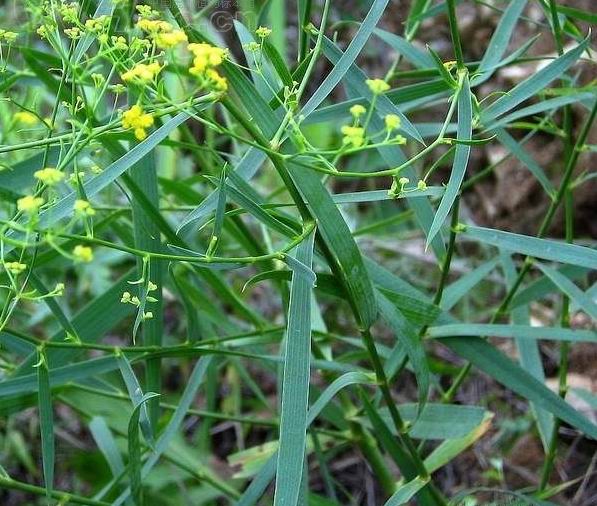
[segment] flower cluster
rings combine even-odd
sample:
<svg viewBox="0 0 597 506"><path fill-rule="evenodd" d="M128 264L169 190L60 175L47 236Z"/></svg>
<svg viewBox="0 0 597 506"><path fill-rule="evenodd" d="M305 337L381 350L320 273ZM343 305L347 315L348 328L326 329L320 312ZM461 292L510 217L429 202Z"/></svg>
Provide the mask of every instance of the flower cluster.
<svg viewBox="0 0 597 506"><path fill-rule="evenodd" d="M15 32L9 31L2 29L0 29L0 42L5 41L8 45L12 44L16 41L18 34Z"/></svg>
<svg viewBox="0 0 597 506"><path fill-rule="evenodd" d="M226 91L228 88L227 80L218 73L216 68L222 64L227 54L227 50L205 43L193 43L188 45L189 50L193 56L193 63L189 71L193 75L202 79L219 91Z"/></svg>
<svg viewBox="0 0 597 506"><path fill-rule="evenodd" d="M33 214L37 213L39 209L45 202L43 198L39 197L35 197L31 195L28 195L17 200L17 209L21 212L29 214Z"/></svg>
<svg viewBox="0 0 597 506"><path fill-rule="evenodd" d="M78 245L74 248L72 253L75 261L81 263L88 263L92 262L94 257L92 248L82 245Z"/></svg>
<svg viewBox="0 0 597 506"><path fill-rule="evenodd" d="M159 63L155 62L148 64L138 63L130 70L122 74L122 80L126 82L134 82L140 84L146 84L154 80L162 69Z"/></svg>
<svg viewBox="0 0 597 506"><path fill-rule="evenodd" d="M141 106L137 104L132 106L131 108L123 113L122 120L123 129L133 129L135 137L139 140L144 140L147 136L147 129L151 127L154 123L153 115L144 112Z"/></svg>
<svg viewBox="0 0 597 506"><path fill-rule="evenodd" d="M65 177L64 173L57 169L48 167L37 171L34 173L34 177L44 184L48 186L53 186L61 182Z"/></svg>

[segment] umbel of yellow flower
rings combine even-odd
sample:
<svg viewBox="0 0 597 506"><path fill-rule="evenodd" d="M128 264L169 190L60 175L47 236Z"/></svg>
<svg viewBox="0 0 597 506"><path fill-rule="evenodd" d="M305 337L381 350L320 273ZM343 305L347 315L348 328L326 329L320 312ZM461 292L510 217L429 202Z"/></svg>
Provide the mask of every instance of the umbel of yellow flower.
<svg viewBox="0 0 597 506"><path fill-rule="evenodd" d="M400 117L394 114L389 114L385 116L385 123L387 130L391 132L401 127L401 121Z"/></svg>
<svg viewBox="0 0 597 506"><path fill-rule="evenodd" d="M184 43L188 41L187 35L181 30L174 30L170 32L158 33L155 37L155 42L158 47L162 49L169 49L174 47L179 44Z"/></svg>
<svg viewBox="0 0 597 506"><path fill-rule="evenodd" d="M341 131L344 136L343 141L345 145L353 144L351 145L356 148L361 147L364 143L364 128L359 127L347 126L343 126Z"/></svg>
<svg viewBox="0 0 597 506"><path fill-rule="evenodd" d="M6 261L5 266L8 271L14 275L17 275L21 273L26 270L27 266L26 264L21 263L17 261L13 261L15 262L7 262Z"/></svg>
<svg viewBox="0 0 597 506"><path fill-rule="evenodd" d="M138 63L130 70L126 72L122 75L122 81L129 82L133 81L145 84L154 80L157 75L162 69L159 63L155 62L148 64Z"/></svg>
<svg viewBox="0 0 597 506"><path fill-rule="evenodd" d="M222 91L226 91L228 87L227 80L219 74L215 68L222 64L227 54L227 50L204 43L193 43L188 46L189 51L194 55L193 64L189 70L190 74L194 75L200 78L206 79L216 90Z"/></svg>
<svg viewBox="0 0 597 506"><path fill-rule="evenodd" d="M16 122L26 125L36 125L39 121L38 117L34 114L30 112L26 111L19 111L14 114L14 118Z"/></svg>
<svg viewBox="0 0 597 506"><path fill-rule="evenodd" d="M30 195L17 199L17 206L18 210L22 212L31 214L36 213L44 202L44 199L40 197L36 197Z"/></svg>
<svg viewBox="0 0 597 506"><path fill-rule="evenodd" d="M260 38L264 39L270 36L272 32L271 28L261 26L256 30L256 35Z"/></svg>
<svg viewBox="0 0 597 506"><path fill-rule="evenodd" d="M81 245L77 245L73 250L73 256L77 262L81 262L88 263L93 261L93 251L90 247Z"/></svg>
<svg viewBox="0 0 597 506"><path fill-rule="evenodd" d="M51 186L55 185L61 182L65 178L64 173L57 169L53 168L45 168L35 172L34 177L46 185Z"/></svg>
<svg viewBox="0 0 597 506"><path fill-rule="evenodd" d="M144 113L140 105L135 105L123 113L122 122L123 128L128 129L133 129L135 136L138 140L144 140L147 136L146 130L154 124L154 120L151 114Z"/></svg>
<svg viewBox="0 0 597 506"><path fill-rule="evenodd" d="M359 104L356 104L350 108L350 112L352 116L356 119L357 119L364 115L367 111L365 107Z"/></svg>
<svg viewBox="0 0 597 506"><path fill-rule="evenodd" d="M90 203L88 201L80 199L76 199L74 206L75 213L81 216L88 216L90 217L95 215L96 211L92 208Z"/></svg>
<svg viewBox="0 0 597 506"><path fill-rule="evenodd" d="M366 83L370 90L374 95L379 95L387 91L391 88L388 83L381 79L370 79L366 81Z"/></svg>

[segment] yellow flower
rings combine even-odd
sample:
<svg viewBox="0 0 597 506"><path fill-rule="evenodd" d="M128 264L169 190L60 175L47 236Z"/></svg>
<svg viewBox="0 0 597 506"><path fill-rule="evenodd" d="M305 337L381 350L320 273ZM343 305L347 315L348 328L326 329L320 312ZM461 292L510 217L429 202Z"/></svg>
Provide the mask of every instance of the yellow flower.
<svg viewBox="0 0 597 506"><path fill-rule="evenodd" d="M427 185L425 181L423 180L419 180L417 184L417 189L420 190L425 190L427 189Z"/></svg>
<svg viewBox="0 0 597 506"><path fill-rule="evenodd" d="M81 37L81 30L77 27L71 27L73 28L68 28L64 30L64 33L71 39L76 40Z"/></svg>
<svg viewBox="0 0 597 506"><path fill-rule="evenodd" d="M198 73L202 73L209 67L216 67L222 64L228 50L205 43L192 43L188 45L188 49L194 56L192 72Z"/></svg>
<svg viewBox="0 0 597 506"><path fill-rule="evenodd" d="M389 114L385 116L385 124L388 131L393 131L399 128L400 128L401 122L401 121L400 117L394 114Z"/></svg>
<svg viewBox="0 0 597 506"><path fill-rule="evenodd" d="M30 195L17 199L17 206L18 210L22 212L31 214L36 213L44 202L44 199L40 197L36 197Z"/></svg>
<svg viewBox="0 0 597 506"><path fill-rule="evenodd" d="M145 64L139 63L135 65L132 69L126 72L122 76L122 80L128 82L132 81L136 81L144 84L152 81L162 69L158 62L154 62L150 64Z"/></svg>
<svg viewBox="0 0 597 506"><path fill-rule="evenodd" d="M343 126L341 131L344 136L343 142L347 145L352 144L356 148L361 147L364 143L364 137L365 133L364 128L359 127L347 126Z"/></svg>
<svg viewBox="0 0 597 506"><path fill-rule="evenodd" d="M5 265L6 269L14 275L18 275L24 271L27 267L27 265L16 261L12 262L6 262Z"/></svg>
<svg viewBox="0 0 597 506"><path fill-rule="evenodd" d="M350 108L350 112L353 117L357 119L366 113L367 111L365 107L359 104L355 105Z"/></svg>
<svg viewBox="0 0 597 506"><path fill-rule="evenodd" d="M219 74L215 69L209 69L206 71L206 75L210 80L213 84L214 88L219 91L227 91L228 87L228 83L226 79Z"/></svg>
<svg viewBox="0 0 597 506"><path fill-rule="evenodd" d="M378 95L387 91L391 88L388 83L381 79L370 79L365 82L373 94Z"/></svg>
<svg viewBox="0 0 597 506"><path fill-rule="evenodd" d="M186 43L188 40L187 35L181 30L174 30L167 33L160 33L156 35L155 39L156 45L160 48L164 49L168 49L182 43Z"/></svg>
<svg viewBox="0 0 597 506"><path fill-rule="evenodd" d="M73 255L76 261L79 262L89 263L89 262L93 261L93 251L90 247L81 245L77 245L73 250Z"/></svg>
<svg viewBox="0 0 597 506"><path fill-rule="evenodd" d="M35 172L34 177L43 183L49 186L52 186L59 183L64 179L65 175L60 170L53 168L45 168Z"/></svg>
<svg viewBox="0 0 597 506"><path fill-rule="evenodd" d="M93 33L97 33L102 31L107 28L110 23L110 17L104 15L97 18L93 18L89 19L85 22L85 29Z"/></svg>
<svg viewBox="0 0 597 506"><path fill-rule="evenodd" d="M171 32L173 28L171 24L167 22L160 20L154 20L145 18L141 18L137 23L137 27L146 32L150 33L151 35L155 35L160 32Z"/></svg>
<svg viewBox="0 0 597 506"><path fill-rule="evenodd" d="M0 40L4 40L9 44L11 44L15 42L17 38L18 34L16 32L8 31L1 29L0 30Z"/></svg>
<svg viewBox="0 0 597 506"><path fill-rule="evenodd" d="M151 114L144 113L142 108L138 105L134 105L127 111L123 112L122 123L124 129L134 129L134 134L138 140L144 140L147 136L146 129L152 126L154 122L154 120Z"/></svg>
<svg viewBox="0 0 597 506"><path fill-rule="evenodd" d="M39 121L38 117L34 114L30 112L26 111L19 111L14 114L14 118L16 122L21 123L25 125L36 125Z"/></svg>
<svg viewBox="0 0 597 506"><path fill-rule="evenodd" d="M271 28L260 26L255 32L258 37L262 39L264 39L270 36L272 32Z"/></svg>
<svg viewBox="0 0 597 506"><path fill-rule="evenodd" d="M76 199L74 206L74 210L78 215L83 216L93 216L97 213L91 206L91 205L88 201L80 199Z"/></svg>
<svg viewBox="0 0 597 506"><path fill-rule="evenodd" d="M128 48L128 44L126 39L122 36L112 36L111 39L112 43L114 46L114 48L119 50L126 51Z"/></svg>

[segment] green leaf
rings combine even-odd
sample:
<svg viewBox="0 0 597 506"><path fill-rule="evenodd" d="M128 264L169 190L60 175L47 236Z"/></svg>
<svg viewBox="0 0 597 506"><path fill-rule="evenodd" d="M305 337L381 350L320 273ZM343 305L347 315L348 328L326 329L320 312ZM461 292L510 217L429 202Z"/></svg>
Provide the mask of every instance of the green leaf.
<svg viewBox="0 0 597 506"><path fill-rule="evenodd" d="M496 68L506 51L518 20L528 0L512 0L503 14L497 27L492 37L476 72L477 74L472 81L472 85L477 85L487 80L492 74L492 70Z"/></svg>
<svg viewBox="0 0 597 506"><path fill-rule="evenodd" d="M377 309L372 285L364 266L361 254L342 216L331 198L329 193L315 173L309 170L290 164L289 169L291 175L302 195L309 205L312 212L317 221L318 230L337 263L332 269L337 270L350 296L354 311L364 328L368 328L377 320Z"/></svg>
<svg viewBox="0 0 597 506"><path fill-rule="evenodd" d="M154 440L153 433L153 429L147 405L141 402L144 396L141 386L127 358L121 353L117 358L118 365L123 379L125 383L130 398L134 407L140 407L141 427L143 431L143 434L148 444L152 445Z"/></svg>
<svg viewBox="0 0 597 506"><path fill-rule="evenodd" d="M593 320L597 320L597 305L593 302L592 298L580 289L565 276L556 270L543 264L536 262L535 265L537 267L564 293L577 305L577 307L586 312Z"/></svg>
<svg viewBox="0 0 597 506"><path fill-rule="evenodd" d="M492 336L506 338L531 339L536 339L551 340L573 342L597 342L597 332L589 330L574 330L557 327L536 327L520 325L496 324L470 324L450 324L437 327L432 327L428 329L428 335L432 338L446 338L458 336Z"/></svg>
<svg viewBox="0 0 597 506"><path fill-rule="evenodd" d="M553 185L546 175L541 167L523 147L520 143L515 140L506 130L502 129L495 130L497 138L503 146L507 148L518 160L524 164L541 185L548 196L554 195L556 191Z"/></svg>
<svg viewBox="0 0 597 506"><path fill-rule="evenodd" d="M51 396L49 367L47 361L47 357L43 351L39 352L39 362L37 366L38 392L38 399L40 423L42 454L42 459L46 496L49 498L52 494L54 479L55 453L54 423L53 418L52 395Z"/></svg>
<svg viewBox="0 0 597 506"><path fill-rule="evenodd" d="M381 292L377 292L377 297L380 314L405 349L416 376L418 389L419 406L419 410L422 411L428 398L430 379L428 364L423 342L419 337L416 331L395 306Z"/></svg>
<svg viewBox="0 0 597 506"><path fill-rule="evenodd" d="M543 90L553 81L559 77L571 66L578 60L588 45L589 39L585 38L578 46L559 57L542 69L534 73L528 78L516 86L505 95L501 97L484 110L482 111L481 116L482 123L485 124L501 116L521 103Z"/></svg>
<svg viewBox="0 0 597 506"><path fill-rule="evenodd" d="M124 470L124 463L123 461L115 440L104 418L100 416L94 416L89 423L89 428L92 436L99 449L106 460L114 477L119 476Z"/></svg>
<svg viewBox="0 0 597 506"><path fill-rule="evenodd" d="M293 270L289 308L288 323L284 354L284 369L282 385L280 429L280 439L278 455L274 501L275 505L294 505L298 503L303 476L306 442L307 414L309 391L311 343L311 297L313 281L300 270ZM314 233L297 248L296 260L310 269L312 263Z"/></svg>
<svg viewBox="0 0 597 506"><path fill-rule="evenodd" d="M424 487L429 483L430 477L422 478L418 476L416 478L398 487L395 493L386 501L385 506L398 506L406 504Z"/></svg>
<svg viewBox="0 0 597 506"><path fill-rule="evenodd" d="M441 340L443 344L506 387L551 413L556 417L577 428L593 439L597 439L597 426L591 422L534 377L488 343L482 339L474 337L470 338L452 337Z"/></svg>
<svg viewBox="0 0 597 506"><path fill-rule="evenodd" d="M443 225L452 208L453 205L460 192L461 185L464 178L470 154L471 147L465 144L457 144L452 169L445 193L441 201L428 234L426 245L429 246L431 242ZM469 83L468 76L465 76L462 84L462 88L458 94L458 125L457 138L461 140L470 140L472 137L472 122L473 118L472 103L472 98Z"/></svg>
<svg viewBox="0 0 597 506"><path fill-rule="evenodd" d="M378 28L374 30L374 34L381 38L385 42L400 54L417 67L424 69L434 67L434 60L424 51L412 44L402 37Z"/></svg>
<svg viewBox="0 0 597 506"><path fill-rule="evenodd" d="M165 139L179 126L191 117L187 112L182 112L172 118L141 142L128 151L119 159L107 167L99 174L83 184L84 191L89 199L94 196L145 157L158 145ZM40 227L49 228L60 220L72 214L74 202L78 197L76 191L71 191L51 206L40 213Z"/></svg>
<svg viewBox="0 0 597 506"><path fill-rule="evenodd" d="M445 311L449 311L478 284L482 281L486 279L489 274L494 270L499 260L496 258L484 263L445 288L440 305Z"/></svg>
<svg viewBox="0 0 597 506"><path fill-rule="evenodd" d="M301 114L306 117L316 109L328 96L340 82L356 59L369 39L371 34L375 28L390 0L374 0L374 1L367 15L356 34L352 39L347 49L321 84L301 110Z"/></svg>
<svg viewBox="0 0 597 506"><path fill-rule="evenodd" d="M486 228L471 226L466 226L463 235L472 239L514 252L538 258L585 267L592 269L597 269L597 250L547 239L543 239Z"/></svg>
<svg viewBox="0 0 597 506"><path fill-rule="evenodd" d="M160 457L167 449L172 440L178 432L186 414L189 409L202 382L208 366L213 358L208 356L200 359L195 366L188 380L185 388L177 406L170 420L157 441L154 449L145 462L141 470L141 479L145 478L158 461ZM114 502L112 506L118 506L124 503L131 494L131 487L122 492Z"/></svg>
<svg viewBox="0 0 597 506"><path fill-rule="evenodd" d="M433 473L451 461L486 433L490 426L494 414L487 412L480 424L476 427L467 435L457 439L452 439L445 441L435 448L424 461L425 466L429 473Z"/></svg>
<svg viewBox="0 0 597 506"><path fill-rule="evenodd" d="M133 501L136 506L140 506L143 504L142 491L141 460L141 444L139 438L139 421L141 409L150 399L159 397L158 394L149 392L141 397L132 412L128 426L128 441L129 463L128 467L131 485L131 494Z"/></svg>
<svg viewBox="0 0 597 506"><path fill-rule="evenodd" d="M330 384L311 407L308 412L307 421L307 428L311 425L334 396L343 389L349 386L357 384L375 384L375 380L374 376L358 372L349 372L339 377ZM238 501L236 506L251 506L255 504L263 494L276 473L277 459L277 452L269 458Z"/></svg>
<svg viewBox="0 0 597 506"><path fill-rule="evenodd" d="M515 342L519 352L519 359L521 366L543 384L545 381L545 377L538 340L534 340L515 338ZM554 421L552 415L548 412L531 403L531 408L533 415L536 419L539 432L545 451L549 451L554 427ZM500 257L508 288L511 289L518 278L518 274L510 255L504 251L500 251ZM524 307L519 307L511 310L511 319L513 324L518 325L530 325L530 312L528 308Z"/></svg>

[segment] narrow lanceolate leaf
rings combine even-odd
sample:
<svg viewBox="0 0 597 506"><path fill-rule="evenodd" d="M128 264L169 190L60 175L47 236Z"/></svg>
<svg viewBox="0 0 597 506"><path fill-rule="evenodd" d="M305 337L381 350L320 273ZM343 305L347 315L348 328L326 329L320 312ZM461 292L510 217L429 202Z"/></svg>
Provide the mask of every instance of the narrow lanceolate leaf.
<svg viewBox="0 0 597 506"><path fill-rule="evenodd" d="M302 109L301 114L306 117L318 107L328 96L340 82L350 67L354 62L358 56L371 35L390 0L375 0L368 14L347 49L333 69Z"/></svg>
<svg viewBox="0 0 597 506"><path fill-rule="evenodd" d="M452 169L446 190L437 211L427 237L427 248L443 225L460 191L468 163L471 147L465 144L457 144ZM457 139L466 141L472 139L472 101L468 75L465 75L462 85L462 88L458 94L458 120Z"/></svg>
<svg viewBox="0 0 597 506"><path fill-rule="evenodd" d="M144 479L159 460L161 455L166 451L170 443L177 433L191 405L204 378L207 369L212 359L211 355L200 359L196 364L187 382L187 385L171 418L164 430L156 442L155 447L153 451L145 462L141 470L141 478ZM113 506L118 506L124 503L131 495L131 487L129 487L114 501Z"/></svg>
<svg viewBox="0 0 597 506"><path fill-rule="evenodd" d="M502 57L507 49L511 37L517 22L528 0L512 0L502 16L485 52L481 62L477 70L477 74L473 80L474 86L485 81L491 76L492 72L499 64Z"/></svg>
<svg viewBox="0 0 597 506"><path fill-rule="evenodd" d="M385 506L398 506L408 504L411 499L430 481L429 477L424 478L418 477L398 487L396 491L388 500L385 504Z"/></svg>
<svg viewBox="0 0 597 506"><path fill-rule="evenodd" d="M49 367L47 362L47 358L44 351L39 351L39 362L37 365L38 389L38 400L40 423L42 454L42 459L44 479L47 497L51 496L53 488L54 476L55 454L54 424L53 419L52 399L50 386Z"/></svg>
<svg viewBox="0 0 597 506"><path fill-rule="evenodd" d="M480 370L492 377L497 381L528 400L549 411L556 417L575 427L593 439L597 439L597 426L576 410L569 404L526 371L483 339L475 337L453 337L442 340L444 344L461 357L469 361Z"/></svg>
<svg viewBox="0 0 597 506"><path fill-rule="evenodd" d="M430 380L429 369L426 355L422 340L419 337L415 329L401 313L398 309L382 292L378 292L377 296L380 313L387 324L393 331L396 337L404 347L414 371L417 380L419 401L419 415L424 408L428 397Z"/></svg>
<svg viewBox="0 0 597 506"><path fill-rule="evenodd" d="M487 411L482 422L469 433L461 438L448 440L439 445L424 461L425 466L428 472L432 473L444 466L485 434L490 427L493 414Z"/></svg>
<svg viewBox="0 0 597 506"><path fill-rule="evenodd" d="M99 449L105 458L114 477L118 476L124 469L124 464L115 440L104 418L97 416L90 421L89 426L91 434Z"/></svg>
<svg viewBox="0 0 597 506"><path fill-rule="evenodd" d="M278 455L274 504L282 506L293 506L298 503L303 475L306 446L306 435L310 369L311 327L311 307L313 280L301 270L293 270L286 340L285 344L280 427L280 441ZM312 264L314 233L297 248L296 260L309 268Z"/></svg>
<svg viewBox="0 0 597 506"><path fill-rule="evenodd" d="M171 132L191 117L187 112L181 112L163 125L142 142L138 144L119 159L107 167L99 174L83 184L85 194L90 198L95 195L115 180L154 149L161 142L169 136ZM73 190L53 205L40 213L40 227L49 228L59 220L72 214L74 202L77 198L77 193Z"/></svg>
<svg viewBox="0 0 597 506"><path fill-rule="evenodd" d="M517 142L505 129L498 129L494 131L498 140L505 147L528 169L541 185L548 196L555 194L555 189L553 185L546 175L541 167L519 142Z"/></svg>
<svg viewBox="0 0 597 506"><path fill-rule="evenodd" d="M141 506L143 503L142 493L141 460L141 444L139 436L139 421L141 409L147 401L158 396L158 394L152 393L146 393L139 401L136 405L129 420L128 429L129 472L131 484L131 493L135 506Z"/></svg>
<svg viewBox="0 0 597 506"><path fill-rule="evenodd" d="M132 402L133 406L137 406L141 405L140 409L141 425L145 439L150 445L153 444L153 431L148 409L145 403L141 404L141 400L143 397L143 391L139 382L127 358L121 353L117 358L119 368L123 379Z"/></svg>
<svg viewBox="0 0 597 506"><path fill-rule="evenodd" d="M539 344L538 340L534 340L519 338L515 338L515 342L519 353L519 361L523 368L543 384L545 381L545 374L540 353ZM537 425L544 449L547 451L551 443L554 422L553 417L550 413L530 402L531 411L537 422ZM504 251L500 251L500 257L508 288L511 289L518 277L517 270L510 254ZM516 325L530 325L530 312L528 306L521 306L510 310L512 323Z"/></svg>
<svg viewBox="0 0 597 506"><path fill-rule="evenodd" d="M307 428L313 423L338 392L352 385L356 385L375 384L376 380L374 376L359 372L350 372L341 376L330 384L308 411L307 424ZM277 459L277 451L263 466L250 485L236 504L239 506L251 506L255 504L263 494L276 473Z"/></svg>
<svg viewBox="0 0 597 506"><path fill-rule="evenodd" d="M418 68L426 69L434 67L434 61L428 54L403 38L397 35L381 29L375 29L374 33L395 50Z"/></svg>
<svg viewBox="0 0 597 506"><path fill-rule="evenodd" d="M485 124L504 114L547 87L550 83L559 77L578 60L588 45L589 38L585 38L578 46L564 54L542 69L534 73L528 78L516 86L506 94L502 96L482 112L481 117L482 123Z"/></svg>
<svg viewBox="0 0 597 506"><path fill-rule="evenodd" d="M498 262L497 258L481 265L453 283L447 286L444 291L440 305L445 311L449 311L478 284L487 278L487 277L494 269Z"/></svg>
<svg viewBox="0 0 597 506"><path fill-rule="evenodd" d="M438 327L431 327L428 331L428 335L433 338L440 338L462 336L490 336L507 338L530 339L538 339L562 341L577 342L597 342L597 332L589 330L574 330L557 327L536 327L520 325L492 324L449 324Z"/></svg>
<svg viewBox="0 0 597 506"><path fill-rule="evenodd" d="M328 191L314 172L291 164L289 167L291 175L302 195L309 205L311 211L317 222L318 229L337 264L331 268L338 272L348 291L353 308L360 322L365 328L369 328L377 318L377 308L372 284L364 265L361 254L344 219L334 203Z"/></svg>
<svg viewBox="0 0 597 506"><path fill-rule="evenodd" d="M584 267L591 269L597 269L597 250L553 240L543 239L502 231L472 226L466 226L463 236L507 250L537 258Z"/></svg>
<svg viewBox="0 0 597 506"><path fill-rule="evenodd" d="M590 296L579 288L568 278L556 270L546 265L540 263L536 263L536 266L563 292L575 303L577 307L584 311L592 318L597 321L597 306Z"/></svg>

